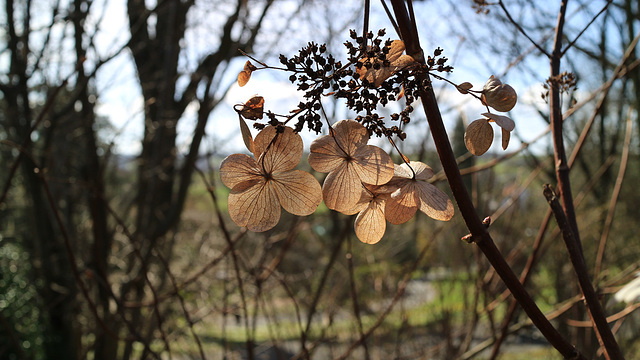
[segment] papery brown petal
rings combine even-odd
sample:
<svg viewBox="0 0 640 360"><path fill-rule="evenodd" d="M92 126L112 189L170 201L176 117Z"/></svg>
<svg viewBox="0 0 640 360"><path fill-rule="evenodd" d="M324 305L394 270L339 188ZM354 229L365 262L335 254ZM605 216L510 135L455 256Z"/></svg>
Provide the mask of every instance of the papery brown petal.
<svg viewBox="0 0 640 360"><path fill-rule="evenodd" d="M357 121L348 119L339 121L332 126L335 132L335 138L337 142L347 154L352 155L354 154L356 150L366 145L369 139L369 134L367 129Z"/></svg>
<svg viewBox="0 0 640 360"><path fill-rule="evenodd" d="M268 230L274 227L278 222L280 218L281 210L276 193L271 185L263 180L248 188L238 191L234 189L230 192L228 200L228 208L231 219L239 226L245 226L251 231L256 232L260 232Z"/></svg>
<svg viewBox="0 0 640 360"><path fill-rule="evenodd" d="M316 179L309 173L299 170L293 170L275 174L273 176L274 187L281 205L287 211L292 214L300 216L304 216L312 214L316 209L322 200L322 190L320 185Z"/></svg>
<svg viewBox="0 0 640 360"><path fill-rule="evenodd" d="M377 198L371 201L368 206L364 210L360 212L356 218L354 226L356 235L360 241L369 244L374 244L380 241L386 230L386 224L384 212L385 204L384 198Z"/></svg>
<svg viewBox="0 0 640 360"><path fill-rule="evenodd" d="M345 162L329 174L325 179L322 187L323 193L323 198L326 206L330 209L342 212L347 211L355 206L361 196L362 188L362 184L356 173L352 167L352 163Z"/></svg>
<svg viewBox="0 0 640 360"><path fill-rule="evenodd" d="M254 181L258 178L262 177L261 172L255 159L245 154L231 154L222 161L220 168L220 175L222 183L229 188L233 188L241 183L249 181Z"/></svg>
<svg viewBox="0 0 640 360"><path fill-rule="evenodd" d="M492 75L483 88L482 96L481 96L483 103L494 108L498 111L505 112L510 111L515 105L517 101L517 94L511 86L503 83Z"/></svg>
<svg viewBox="0 0 640 360"><path fill-rule="evenodd" d="M406 180L402 183L405 184L392 194L387 201L385 208L385 216L388 221L393 224L401 224L406 222L414 216L418 208L415 191L413 184L416 181L410 180Z"/></svg>
<svg viewBox="0 0 640 360"><path fill-rule="evenodd" d="M291 170L297 166L303 154L303 144L302 139L299 134L295 133L292 128L284 127L283 133L277 133L275 126L267 126L257 134L254 142L256 153L259 154L258 163L259 166L263 165L267 173Z"/></svg>
<svg viewBox="0 0 640 360"><path fill-rule="evenodd" d="M416 184L416 193L420 201L420 210L428 216L437 220L448 221L453 217L454 213L453 204L447 195L435 186L424 182L420 182Z"/></svg>
<svg viewBox="0 0 640 360"><path fill-rule="evenodd" d="M404 54L403 54L396 60L391 63L392 74L398 71L410 68L416 65L417 65L417 63L411 56Z"/></svg>
<svg viewBox="0 0 640 360"><path fill-rule="evenodd" d="M506 150L508 146L510 138L510 132L504 129L502 129L502 146L503 150Z"/></svg>
<svg viewBox="0 0 640 360"><path fill-rule="evenodd" d="M369 206L369 202L373 199L371 192L367 190L363 187L361 192L361 196L357 203L351 208L347 210L345 210L339 211L343 214L348 215L352 215L356 214L360 212Z"/></svg>
<svg viewBox="0 0 640 360"><path fill-rule="evenodd" d="M472 122L467 128L464 137L466 147L473 155L479 156L485 153L490 147L493 140L493 130L487 119L480 119Z"/></svg>
<svg viewBox="0 0 640 360"><path fill-rule="evenodd" d="M402 40L393 40L390 46L389 52L386 56L387 60L392 63L400 58L405 49L405 46Z"/></svg>
<svg viewBox="0 0 640 360"><path fill-rule="evenodd" d="M337 145L336 140L331 135L324 135L315 139L310 146L310 153L308 159L310 165L315 171L327 173L334 170L345 161L345 154Z"/></svg>
<svg viewBox="0 0 640 360"><path fill-rule="evenodd" d="M252 120L262 119L263 117L264 98L261 96L254 96L247 101L242 107L240 113L244 118Z"/></svg>
<svg viewBox="0 0 640 360"><path fill-rule="evenodd" d="M394 165L392 160L386 152L380 148L372 145L366 145L368 146L358 149L353 155L353 168L357 173L361 181L367 184L380 185L387 183L393 177L394 171Z"/></svg>
<svg viewBox="0 0 640 360"><path fill-rule="evenodd" d="M394 176L398 177L402 177L412 179L415 171L416 180L421 180L425 181L431 178L434 174L432 169L427 165L421 162L416 161L412 161L407 165L406 163L396 166L396 170Z"/></svg>

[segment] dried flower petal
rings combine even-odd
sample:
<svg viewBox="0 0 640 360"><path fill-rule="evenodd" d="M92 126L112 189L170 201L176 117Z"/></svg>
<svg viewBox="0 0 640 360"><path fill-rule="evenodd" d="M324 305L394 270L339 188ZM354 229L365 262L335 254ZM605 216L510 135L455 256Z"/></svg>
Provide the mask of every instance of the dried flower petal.
<svg viewBox="0 0 640 360"><path fill-rule="evenodd" d="M386 230L385 209L385 205L390 195L379 186L365 185L362 189L360 198L358 202L353 208L343 212L348 215L358 214L354 223L354 227L356 235L360 241L369 244L374 244L380 241Z"/></svg>
<svg viewBox="0 0 640 360"><path fill-rule="evenodd" d="M467 149L473 154L477 156L483 155L490 147L493 140L493 130L487 119L478 119L469 124L465 132L464 139Z"/></svg>
<svg viewBox="0 0 640 360"><path fill-rule="evenodd" d="M505 112L510 111L515 105L517 101L517 95L514 89L509 84L504 84L492 75L483 88L482 97L482 101L487 105L492 107L498 111Z"/></svg>

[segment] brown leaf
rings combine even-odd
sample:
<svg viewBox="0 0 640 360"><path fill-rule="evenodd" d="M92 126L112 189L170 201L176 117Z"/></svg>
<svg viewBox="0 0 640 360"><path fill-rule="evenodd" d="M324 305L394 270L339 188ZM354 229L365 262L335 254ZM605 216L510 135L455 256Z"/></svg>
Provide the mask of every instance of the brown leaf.
<svg viewBox="0 0 640 360"><path fill-rule="evenodd" d="M493 130L487 119L480 119L474 121L467 127L464 138L465 144L468 150L473 154L479 156L485 153L490 147L493 140Z"/></svg>
<svg viewBox="0 0 640 360"><path fill-rule="evenodd" d="M241 108L240 113L244 118L252 120L262 119L263 117L264 98L261 96L254 96L245 103Z"/></svg>
<svg viewBox="0 0 640 360"><path fill-rule="evenodd" d="M247 149L255 156L255 150L254 141L249 128L246 123L243 117L239 115L240 128L242 136L243 141Z"/></svg>
<svg viewBox="0 0 640 360"><path fill-rule="evenodd" d="M468 82L464 82L456 86L457 90L461 93L464 94L468 94L468 90L470 90L473 86L472 84Z"/></svg>
<svg viewBox="0 0 640 360"><path fill-rule="evenodd" d="M510 138L510 132L504 129L502 129L502 146L503 150L506 150L508 146Z"/></svg>
<svg viewBox="0 0 640 360"><path fill-rule="evenodd" d="M237 81L239 86L241 87L245 86L250 79L251 77L252 72L257 69L250 61L247 61L244 66L244 69L238 74Z"/></svg>

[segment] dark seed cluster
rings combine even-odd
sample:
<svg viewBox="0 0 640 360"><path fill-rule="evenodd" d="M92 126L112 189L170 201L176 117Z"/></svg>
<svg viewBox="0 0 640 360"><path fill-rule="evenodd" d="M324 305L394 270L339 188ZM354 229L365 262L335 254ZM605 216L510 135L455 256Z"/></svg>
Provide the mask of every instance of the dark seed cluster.
<svg viewBox="0 0 640 360"><path fill-rule="evenodd" d="M297 120L294 127L297 132L301 131L305 126L317 133L322 129L322 96L331 96L345 100L347 108L358 114L355 120L363 124L372 134L389 137L395 135L403 140L407 135L401 130L410 120L410 115L413 110L412 104L416 99L420 88L429 87L429 82L420 83L416 75L422 72L451 72L453 67L446 65L447 58L441 57L442 49L435 49L433 56L428 57L426 66L417 66L407 70L400 70L394 73L377 87L365 79L361 79L359 73L391 66L390 60L386 58L391 49L392 40L382 40L386 33L383 28L376 33L370 32L363 36L359 36L354 29L350 31L350 39L344 43L348 54L346 62L337 61L334 56L326 52L326 46L310 42L291 58L280 54L279 61L291 74L288 80L297 85L298 90L304 92L304 98L292 112ZM392 114L389 119L398 125L388 126L386 120L378 113L378 109L398 100L404 95L406 106L401 112ZM274 115L267 114L271 121L277 122Z"/></svg>

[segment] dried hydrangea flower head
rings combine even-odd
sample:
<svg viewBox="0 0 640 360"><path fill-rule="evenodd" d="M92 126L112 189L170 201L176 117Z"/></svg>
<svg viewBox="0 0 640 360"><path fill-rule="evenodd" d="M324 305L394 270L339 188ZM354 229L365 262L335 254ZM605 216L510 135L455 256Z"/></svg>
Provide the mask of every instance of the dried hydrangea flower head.
<svg viewBox="0 0 640 360"><path fill-rule="evenodd" d="M228 200L228 209L232 220L239 226L246 226L250 231L259 232L271 229L278 223L281 213L281 207L293 215L306 216L314 212L322 200L322 192L319 182L310 174L300 170L291 170L298 165L303 153L303 144L301 136L288 127L267 126L256 136L254 146L256 159L244 154L233 154L224 159L220 168L221 181L231 189Z"/></svg>
<svg viewBox="0 0 640 360"><path fill-rule="evenodd" d="M489 106L500 112L508 112L514 107L517 101L517 95L514 89L509 84L504 84L497 78L492 75L483 87L482 96L482 100L484 104Z"/></svg>
<svg viewBox="0 0 640 360"><path fill-rule="evenodd" d="M309 164L314 170L328 174L323 184L322 189L325 204L330 209L342 212L353 208L360 198L363 184L379 185L387 183L393 176L394 166L390 156L381 148L367 144L369 137L367 129L361 124L353 120L343 120L334 124L330 134L319 137L313 141L310 147Z"/></svg>

